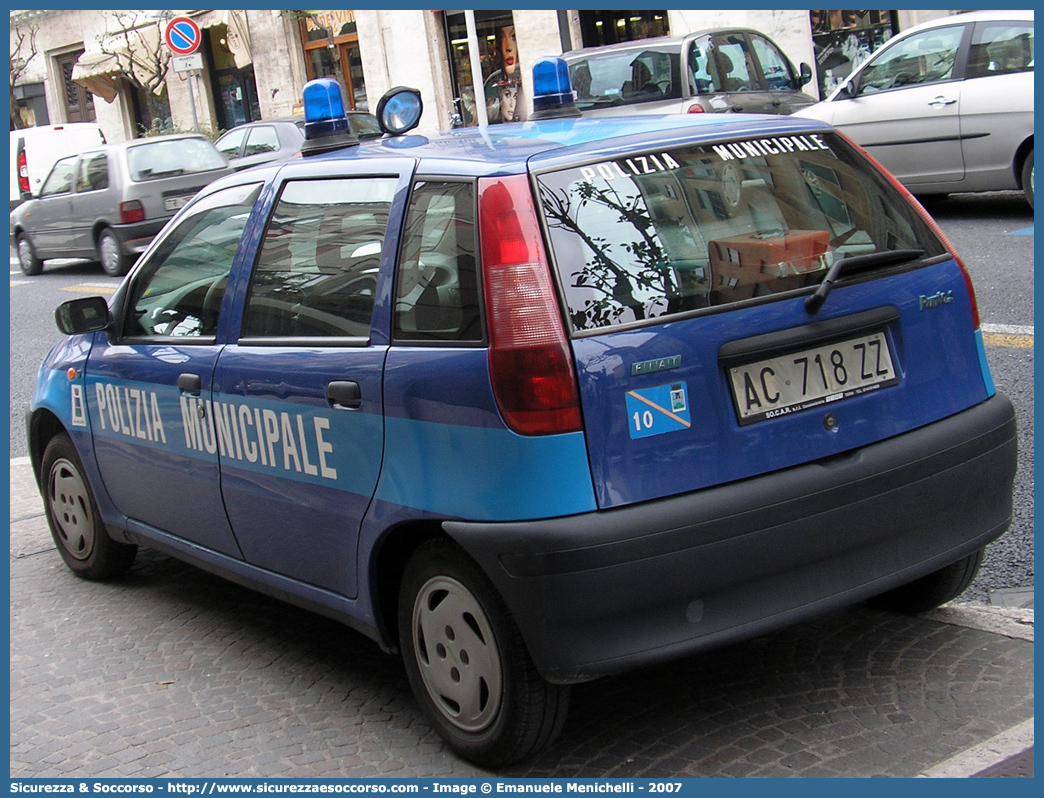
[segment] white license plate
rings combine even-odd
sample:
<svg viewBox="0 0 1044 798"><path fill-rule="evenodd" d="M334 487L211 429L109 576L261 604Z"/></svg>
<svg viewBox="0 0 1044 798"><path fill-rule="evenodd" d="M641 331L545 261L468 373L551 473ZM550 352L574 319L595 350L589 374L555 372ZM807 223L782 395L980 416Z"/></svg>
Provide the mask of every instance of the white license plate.
<svg viewBox="0 0 1044 798"><path fill-rule="evenodd" d="M886 337L882 331L855 338L730 368L729 374L733 396L739 422L745 424L774 418L822 406L898 383Z"/></svg>
<svg viewBox="0 0 1044 798"><path fill-rule="evenodd" d="M179 209L186 205L192 199L192 195L187 196L168 198L164 200L164 206L166 210L174 211Z"/></svg>

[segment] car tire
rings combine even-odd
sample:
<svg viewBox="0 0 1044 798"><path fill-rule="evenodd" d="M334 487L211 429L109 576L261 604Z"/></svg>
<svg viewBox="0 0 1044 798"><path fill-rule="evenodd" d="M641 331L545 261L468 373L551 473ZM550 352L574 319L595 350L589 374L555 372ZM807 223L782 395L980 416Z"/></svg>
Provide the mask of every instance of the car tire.
<svg viewBox="0 0 1044 798"><path fill-rule="evenodd" d="M98 259L104 272L108 275L116 277L125 275L133 261L124 251L121 243L111 229L106 228L102 230L98 237L97 248Z"/></svg>
<svg viewBox="0 0 1044 798"><path fill-rule="evenodd" d="M53 438L46 447L42 463L42 470L45 513L56 546L65 563L74 574L87 580L103 580L123 574L132 566L138 546L116 541L109 536L99 512L81 461L71 440L64 432Z"/></svg>
<svg viewBox="0 0 1044 798"><path fill-rule="evenodd" d="M1034 151L1031 149L1023 164L1021 177L1023 190L1031 209L1034 207Z"/></svg>
<svg viewBox="0 0 1044 798"><path fill-rule="evenodd" d="M962 594L970 585L974 579L984 558L985 550L981 549L956 562L926 576L873 598L867 603L876 608L909 614L927 611L938 607Z"/></svg>
<svg viewBox="0 0 1044 798"><path fill-rule="evenodd" d="M41 274L43 267L43 262L37 255L31 242L25 233L18 233L16 240L16 245L20 268L23 273L27 276L35 276Z"/></svg>
<svg viewBox="0 0 1044 798"><path fill-rule="evenodd" d="M398 618L401 650L411 687L430 722L459 756L485 767L498 768L526 759L548 746L562 728L568 708L569 687L548 683L538 674L517 628L497 592L480 568L450 540L437 539L423 544L407 564L400 591Z"/></svg>

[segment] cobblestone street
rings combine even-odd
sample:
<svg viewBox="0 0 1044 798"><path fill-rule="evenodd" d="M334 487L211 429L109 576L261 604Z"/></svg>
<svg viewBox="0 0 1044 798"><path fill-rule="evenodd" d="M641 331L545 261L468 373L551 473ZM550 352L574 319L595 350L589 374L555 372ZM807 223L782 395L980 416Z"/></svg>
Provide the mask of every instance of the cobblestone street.
<svg viewBox="0 0 1044 798"><path fill-rule="evenodd" d="M447 751L414 704L400 661L361 636L335 623L260 595L153 552L143 551L127 577L108 584L81 582L68 571L53 548L26 461L12 461L11 560L11 777L397 777L486 775ZM564 732L554 747L541 758L497 775L512 777L644 777L915 776L1034 717L1032 610L941 610L929 617L906 617L858 607L698 657L577 686Z"/></svg>

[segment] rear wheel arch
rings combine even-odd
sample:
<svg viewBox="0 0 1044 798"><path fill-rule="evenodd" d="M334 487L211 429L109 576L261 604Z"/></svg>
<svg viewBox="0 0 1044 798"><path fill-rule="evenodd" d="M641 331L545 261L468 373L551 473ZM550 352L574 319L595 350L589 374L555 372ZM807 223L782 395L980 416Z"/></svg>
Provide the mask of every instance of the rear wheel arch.
<svg viewBox="0 0 1044 798"><path fill-rule="evenodd" d="M95 249L97 257L107 275L121 277L127 273L134 261L134 257L126 252L120 239L109 225L102 224L95 234Z"/></svg>
<svg viewBox="0 0 1044 798"><path fill-rule="evenodd" d="M92 227L92 240L96 249L98 244L101 233L110 226L108 223L102 220L97 220Z"/></svg>
<svg viewBox="0 0 1044 798"><path fill-rule="evenodd" d="M440 522L431 520L409 522L398 526L386 533L375 547L370 566L370 587L375 615L375 623L381 640L390 648L398 648L398 606L400 587L408 562L419 547L429 540L440 537L449 538L443 530Z"/></svg>
<svg viewBox="0 0 1044 798"><path fill-rule="evenodd" d="M1023 169L1026 159L1034 149L1034 136L1030 135L1027 139L1020 144L1016 151L1012 164L1012 168L1016 182L1020 189L1024 188L1022 179Z"/></svg>

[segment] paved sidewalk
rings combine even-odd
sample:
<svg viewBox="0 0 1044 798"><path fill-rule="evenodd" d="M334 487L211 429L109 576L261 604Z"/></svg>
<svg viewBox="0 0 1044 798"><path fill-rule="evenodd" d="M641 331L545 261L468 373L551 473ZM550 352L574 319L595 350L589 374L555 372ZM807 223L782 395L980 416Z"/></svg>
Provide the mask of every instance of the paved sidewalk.
<svg viewBox="0 0 1044 798"><path fill-rule="evenodd" d="M11 614L10 777L462 777L488 775L449 753L416 708L399 661L339 624L259 595L153 552L143 550L129 575L111 583L88 583L71 576L53 549L27 459L11 461ZM1032 776L1034 695L1033 610L965 604L912 618L858 607L697 657L575 687L568 722L557 744L541 758L498 775L513 777L909 777Z"/></svg>

